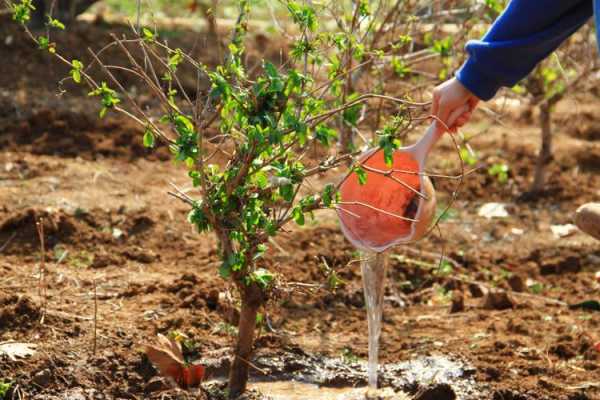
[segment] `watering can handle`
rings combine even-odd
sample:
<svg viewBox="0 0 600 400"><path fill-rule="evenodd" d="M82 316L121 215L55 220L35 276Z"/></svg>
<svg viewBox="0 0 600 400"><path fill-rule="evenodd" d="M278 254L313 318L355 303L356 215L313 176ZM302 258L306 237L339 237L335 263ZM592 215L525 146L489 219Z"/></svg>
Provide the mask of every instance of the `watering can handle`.
<svg viewBox="0 0 600 400"><path fill-rule="evenodd" d="M435 119L428 128L426 132L416 145L416 157L420 163L423 163L434 145L441 138L445 132L444 128L440 126L440 122ZM453 112L448 119L448 126L452 126L454 123L461 115L470 110L469 105L464 105Z"/></svg>

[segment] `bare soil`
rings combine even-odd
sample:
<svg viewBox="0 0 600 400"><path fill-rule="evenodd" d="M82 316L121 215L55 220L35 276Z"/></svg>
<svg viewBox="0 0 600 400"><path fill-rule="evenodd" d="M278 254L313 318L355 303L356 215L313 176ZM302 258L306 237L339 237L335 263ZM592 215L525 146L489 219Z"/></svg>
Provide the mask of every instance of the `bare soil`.
<svg viewBox="0 0 600 400"><path fill-rule="evenodd" d="M0 380L13 382L7 398L66 399L219 398L218 390L206 388L191 394L170 390L142 353L142 345L158 334L180 331L194 344L186 351L191 361L208 364L210 377L223 377L237 316L234 290L218 277L217 243L211 234L198 235L186 221L187 207L167 195L171 182L185 189L189 184L184 169L173 165L165 148L149 152L141 146L141 131L128 122L112 116L100 121L85 96L57 95L50 84L61 71L26 43L17 29L4 20L0 22L0 56L6 69L0 76L0 342L11 340L38 344L35 356L15 361L0 356ZM440 231L415 245L394 248L387 282L381 350L382 362L390 364L430 356L446 356L469 365L482 397L498 400L569 399L600 399L600 352L593 346L600 341L600 312L567 306L590 300L600 300L600 284L593 275L600 269L600 244L579 233L560 239L554 238L549 226L570 223L577 205L600 198L600 145L595 117L600 100L590 93L573 106L573 98L562 102L555 117L555 154L546 191L530 201L517 201L532 179L538 142L537 128L525 120L509 116L471 141L484 168L468 176ZM280 275L281 290L262 312L265 322L257 341L258 357L308 353L315 364L320 358L362 360L367 356L367 328L357 254L339 231L334 213L323 212L304 228L291 227L273 243L263 264ZM107 31L100 23L77 25L77 34L60 39L62 47L84 48ZM458 170L450 140L440 145L430 167L451 174ZM345 284L337 290L306 289L306 284L324 284L324 262L335 269ZM508 218L487 220L476 213L485 202L507 202ZM487 175L486 167L498 161L511 166L507 184ZM448 203L456 182L436 179L441 203ZM274 379L295 367L292 356L284 366L265 377L255 369L256 379ZM42 254L34 223L43 220L46 251ZM325 384L339 386L358 384L341 373ZM481 117L467 129L480 132L490 122ZM437 262L444 251L454 262L440 269ZM40 269L43 257L47 272L41 280ZM416 397L421 387L411 388Z"/></svg>

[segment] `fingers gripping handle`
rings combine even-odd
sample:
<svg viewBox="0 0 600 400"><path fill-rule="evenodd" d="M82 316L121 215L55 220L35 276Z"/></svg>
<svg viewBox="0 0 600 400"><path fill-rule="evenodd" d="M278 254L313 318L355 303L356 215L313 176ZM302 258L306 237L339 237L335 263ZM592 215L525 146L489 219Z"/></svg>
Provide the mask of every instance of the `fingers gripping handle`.
<svg viewBox="0 0 600 400"><path fill-rule="evenodd" d="M432 125L437 125L442 132L442 133L450 129L461 116L466 113L470 111L471 109L469 105L466 104L458 108L453 111L448 118L445 126L442 121L435 119Z"/></svg>
<svg viewBox="0 0 600 400"><path fill-rule="evenodd" d="M457 121L459 117L470 110L469 105L464 105L451 113L448 119L448 123L445 127L442 122L436 119L428 128L424 136L419 141L416 146L415 153L419 163L423 163L432 148L435 144L443 135L447 130L450 127Z"/></svg>

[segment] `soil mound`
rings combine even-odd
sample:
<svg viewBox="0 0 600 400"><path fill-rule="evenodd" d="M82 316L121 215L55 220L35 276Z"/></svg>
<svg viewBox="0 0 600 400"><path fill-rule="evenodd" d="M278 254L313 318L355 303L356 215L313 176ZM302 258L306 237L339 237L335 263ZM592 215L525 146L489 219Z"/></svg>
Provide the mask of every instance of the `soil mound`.
<svg viewBox="0 0 600 400"><path fill-rule="evenodd" d="M89 112L84 111L68 110L57 111L48 107L33 111L27 119L17 120L6 128L4 134L0 133L0 149L15 151L27 151L34 154L53 155L63 157L81 157L87 159L96 159L100 157L105 157L132 160L143 157L151 159L167 160L170 156L168 150L164 146L153 149L143 148L142 139L143 129L129 120L115 116L102 119L92 117Z"/></svg>
<svg viewBox="0 0 600 400"><path fill-rule="evenodd" d="M89 236L89 228L75 218L61 212L55 213L33 209L26 209L10 216L0 222L0 243L3 243L3 254L27 254L40 250L40 242L36 224L42 221L44 230L45 244L46 249L52 248L59 243L73 243L77 241L85 241Z"/></svg>
<svg viewBox="0 0 600 400"><path fill-rule="evenodd" d="M41 315L39 307L35 304L31 298L27 296L8 295L6 296L0 296L0 330L12 330L17 329L21 330L30 328L36 321L38 321Z"/></svg>

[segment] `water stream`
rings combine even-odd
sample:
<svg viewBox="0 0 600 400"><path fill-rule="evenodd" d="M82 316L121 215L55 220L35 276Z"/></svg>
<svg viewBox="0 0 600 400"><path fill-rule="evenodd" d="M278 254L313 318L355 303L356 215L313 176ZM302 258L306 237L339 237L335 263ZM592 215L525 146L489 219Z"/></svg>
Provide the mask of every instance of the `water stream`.
<svg viewBox="0 0 600 400"><path fill-rule="evenodd" d="M381 331L381 325L385 284L385 273L389 258L387 253L381 253L363 252L361 255L361 267L368 323L368 392L376 392L378 384L378 364L379 342Z"/></svg>

